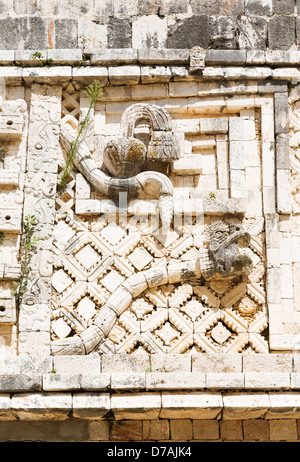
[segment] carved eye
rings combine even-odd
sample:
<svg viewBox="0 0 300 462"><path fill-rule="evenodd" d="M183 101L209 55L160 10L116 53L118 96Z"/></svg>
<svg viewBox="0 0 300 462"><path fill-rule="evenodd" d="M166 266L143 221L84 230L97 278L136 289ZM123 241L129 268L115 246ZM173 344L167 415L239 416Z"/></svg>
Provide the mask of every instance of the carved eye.
<svg viewBox="0 0 300 462"><path fill-rule="evenodd" d="M222 238L224 233L221 231L216 231L214 234L213 238L218 240Z"/></svg>

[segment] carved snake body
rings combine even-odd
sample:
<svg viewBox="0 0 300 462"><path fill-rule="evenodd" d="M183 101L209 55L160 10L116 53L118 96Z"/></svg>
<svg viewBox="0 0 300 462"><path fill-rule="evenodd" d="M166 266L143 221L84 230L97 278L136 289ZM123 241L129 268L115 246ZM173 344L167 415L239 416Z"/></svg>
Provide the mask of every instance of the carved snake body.
<svg viewBox="0 0 300 462"><path fill-rule="evenodd" d="M53 355L87 355L107 336L121 314L129 307L133 300L146 290L165 284L173 284L183 282L195 282L201 280L232 278L250 272L252 262L250 257L241 249L249 244L250 236L240 226L219 221L209 226L204 236L204 242L208 247L202 249L202 255L195 260L176 264L170 264L162 268L154 268L139 272L131 276L119 286L115 292L111 295L95 317L92 325L79 334L72 337L53 341L51 346Z"/></svg>

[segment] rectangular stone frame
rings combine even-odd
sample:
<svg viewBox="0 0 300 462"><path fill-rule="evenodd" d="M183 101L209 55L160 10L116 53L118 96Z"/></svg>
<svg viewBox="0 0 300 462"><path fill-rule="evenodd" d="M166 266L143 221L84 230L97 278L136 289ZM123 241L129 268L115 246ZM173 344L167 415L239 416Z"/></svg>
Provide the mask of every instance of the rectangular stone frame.
<svg viewBox="0 0 300 462"><path fill-rule="evenodd" d="M205 85L210 81L217 83L223 79L232 80L245 78L251 83L257 79L257 94L250 96L240 91L238 96L231 97L230 104L242 107L255 107L261 109L262 143L262 160L263 182L262 187L266 237L267 286L270 329L269 345L271 351L293 351L298 340L298 336L284 333L283 322L282 318L285 308L284 302L285 298L281 296L281 275L282 265L286 271L288 266L278 258L280 251L280 239L279 222L280 216L291 214L290 179L290 170L289 157L286 152L288 139L288 99L287 82L280 80L281 76L287 76L286 70L282 69L266 72L266 68L246 68L228 68L223 67L221 72L216 68L206 68L201 78L193 76L192 80L203 81ZM147 68L135 66L122 66L118 68L95 67L82 69L56 66L50 69L26 68L22 69L1 67L1 75L6 76L8 83L20 83L22 79L30 85L53 83L59 84L68 81L72 76L78 80L89 82L95 78L99 78L106 84L108 77L111 84L136 85L140 80L141 76L146 75ZM162 80L167 83L170 79L170 75L164 76L160 74L149 81L156 83ZM278 80L265 81L266 77L271 77L272 73ZM24 207L24 216L29 208ZM186 81L185 76L177 80ZM41 253L37 258L43 260ZM46 268L47 277L51 275ZM54 219L49 217L49 224ZM215 100L215 110L218 104ZM222 95L226 94L223 88ZM30 209L33 214L34 209Z"/></svg>

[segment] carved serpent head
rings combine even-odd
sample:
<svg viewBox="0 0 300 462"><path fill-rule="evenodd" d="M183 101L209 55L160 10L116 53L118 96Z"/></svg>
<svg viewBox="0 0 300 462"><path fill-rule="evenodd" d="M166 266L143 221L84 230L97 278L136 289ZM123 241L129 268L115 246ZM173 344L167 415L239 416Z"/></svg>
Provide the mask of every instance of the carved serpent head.
<svg viewBox="0 0 300 462"><path fill-rule="evenodd" d="M248 246L250 242L250 236L241 225L233 223L227 223L222 221L218 221L209 226L206 231L204 237L203 242L206 247L205 252L206 257L203 262L203 268L202 273L205 279L220 278L232 278L244 274L249 274L252 266L252 260L245 250Z"/></svg>

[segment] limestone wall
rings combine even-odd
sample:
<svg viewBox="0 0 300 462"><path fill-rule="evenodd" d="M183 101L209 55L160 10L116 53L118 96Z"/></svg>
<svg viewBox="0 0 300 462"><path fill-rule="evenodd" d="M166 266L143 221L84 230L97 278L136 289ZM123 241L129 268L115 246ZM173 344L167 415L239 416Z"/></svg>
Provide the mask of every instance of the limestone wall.
<svg viewBox="0 0 300 462"><path fill-rule="evenodd" d="M48 48L81 48L87 53L91 53L94 49L113 48L161 48L191 48L196 45L206 48L231 49L277 49L286 50L297 48L299 41L299 24L298 11L299 5L296 0L233 0L217 0L213 2L206 0L129 0L76 0L76 2L36 0L32 2L10 0L1 2L0 17L1 32L0 37L0 49L29 49L42 50Z"/></svg>
<svg viewBox="0 0 300 462"><path fill-rule="evenodd" d="M298 441L299 415L299 275L300 267L299 236L299 119L300 84L298 38L298 2L273 0L202 1L109 1L37 2L0 2L0 436L0 440L67 441ZM63 189L60 184L75 138L87 113L90 117ZM92 107L85 89L96 80L102 85L103 95ZM29 217L34 217L34 249L26 264L26 257Z"/></svg>

